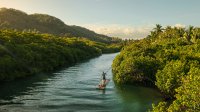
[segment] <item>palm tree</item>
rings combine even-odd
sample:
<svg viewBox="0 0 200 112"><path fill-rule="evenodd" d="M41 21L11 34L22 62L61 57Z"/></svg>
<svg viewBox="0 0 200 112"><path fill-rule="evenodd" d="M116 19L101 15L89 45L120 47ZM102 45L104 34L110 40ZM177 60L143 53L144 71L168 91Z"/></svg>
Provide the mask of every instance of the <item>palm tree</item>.
<svg viewBox="0 0 200 112"><path fill-rule="evenodd" d="M153 38L157 38L157 36L161 33L163 29L161 25L160 24L156 24L156 27L152 29L154 30L152 32L151 30L150 37Z"/></svg>
<svg viewBox="0 0 200 112"><path fill-rule="evenodd" d="M163 30L167 31L171 31L172 29L172 27L170 26L165 26L167 27Z"/></svg>
<svg viewBox="0 0 200 112"><path fill-rule="evenodd" d="M181 38L184 36L185 28L180 28L176 29L178 33Z"/></svg>
<svg viewBox="0 0 200 112"><path fill-rule="evenodd" d="M185 38L189 41L191 40L193 33L194 27L192 26L188 26L190 27L186 30L185 34Z"/></svg>
<svg viewBox="0 0 200 112"><path fill-rule="evenodd" d="M161 25L160 24L156 24L156 28L154 28L154 29L157 34L161 32L162 32L163 29Z"/></svg>

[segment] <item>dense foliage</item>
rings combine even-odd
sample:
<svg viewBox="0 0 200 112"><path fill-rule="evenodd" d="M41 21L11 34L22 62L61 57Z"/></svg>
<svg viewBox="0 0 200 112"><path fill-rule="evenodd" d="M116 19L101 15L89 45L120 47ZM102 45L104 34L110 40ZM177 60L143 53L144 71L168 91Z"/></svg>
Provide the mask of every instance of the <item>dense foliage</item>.
<svg viewBox="0 0 200 112"><path fill-rule="evenodd" d="M155 29L144 39L135 41L130 45L124 48L121 52L115 59L112 66L113 67L114 79L116 83L121 84L139 84L151 86L155 86L161 91L167 102L160 102L157 106L153 105L153 111L158 112L163 112L168 111L170 112L175 111L180 112L185 111L189 112L194 111L200 111L200 75L200 28L195 28L191 26L188 28L166 27L164 30L161 25L157 25Z"/></svg>
<svg viewBox="0 0 200 112"><path fill-rule="evenodd" d="M47 34L40 34L33 32L21 32L10 30L0 30L0 80L10 80L14 79L18 77L22 77L33 74L41 72L53 70L58 67L63 66L68 66L77 62L97 56L101 55L103 51L104 52L115 52L120 47L113 47L109 45L102 43L91 41L87 39L83 38L70 38L64 37L66 38L51 35Z"/></svg>
<svg viewBox="0 0 200 112"><path fill-rule="evenodd" d="M19 31L28 30L35 31L43 33L47 33L56 35L60 36L75 37L84 37L90 40L95 41L106 43L117 43L121 41L120 39L116 38L109 37L104 35L98 34L85 28L78 26L70 26L65 24L64 22L57 18L46 14L33 14L29 15L24 12L17 10L14 9L0 8L0 29L16 29Z"/></svg>

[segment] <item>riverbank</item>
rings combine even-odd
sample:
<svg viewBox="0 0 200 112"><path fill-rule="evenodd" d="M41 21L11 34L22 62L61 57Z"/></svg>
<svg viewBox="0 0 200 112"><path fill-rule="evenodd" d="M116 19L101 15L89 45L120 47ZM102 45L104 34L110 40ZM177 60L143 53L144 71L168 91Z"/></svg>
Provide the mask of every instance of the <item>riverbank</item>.
<svg viewBox="0 0 200 112"><path fill-rule="evenodd" d="M107 51L113 52L120 49L114 47L110 47L106 44L88 40L84 38L74 38L60 37L52 35L46 34L40 34L33 32L22 32L11 30L0 30L0 55L1 53L0 60L0 81L8 81L13 80L17 78L20 78L39 73L51 71L63 66L69 66L78 62L98 56L99 56L104 52L109 52Z"/></svg>

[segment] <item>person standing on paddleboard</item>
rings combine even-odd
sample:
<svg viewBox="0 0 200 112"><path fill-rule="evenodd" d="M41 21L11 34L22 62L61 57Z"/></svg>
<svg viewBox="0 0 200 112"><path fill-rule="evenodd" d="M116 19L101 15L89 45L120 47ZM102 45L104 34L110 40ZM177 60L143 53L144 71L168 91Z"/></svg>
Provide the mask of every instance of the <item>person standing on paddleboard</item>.
<svg viewBox="0 0 200 112"><path fill-rule="evenodd" d="M104 71L102 74L102 84L101 82L102 86L105 86L106 84L105 85L106 81L106 73Z"/></svg>

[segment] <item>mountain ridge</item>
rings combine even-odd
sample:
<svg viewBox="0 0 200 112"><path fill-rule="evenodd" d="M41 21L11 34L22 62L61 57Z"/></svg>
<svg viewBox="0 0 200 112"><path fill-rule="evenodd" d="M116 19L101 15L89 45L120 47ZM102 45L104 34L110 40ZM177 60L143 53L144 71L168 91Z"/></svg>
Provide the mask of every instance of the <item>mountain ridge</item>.
<svg viewBox="0 0 200 112"><path fill-rule="evenodd" d="M55 17L47 14L41 14L37 13L33 14L27 14L27 13L20 10L9 8L11 9L5 8L0 8L0 29L14 29L22 31L25 30L35 30L40 32L41 33L46 33L53 34L58 36L75 37L83 37L93 41L101 42L106 43L113 43L118 42L121 40L119 38L115 38L100 34L95 33L95 32L83 27L74 25L68 25L58 18Z"/></svg>

